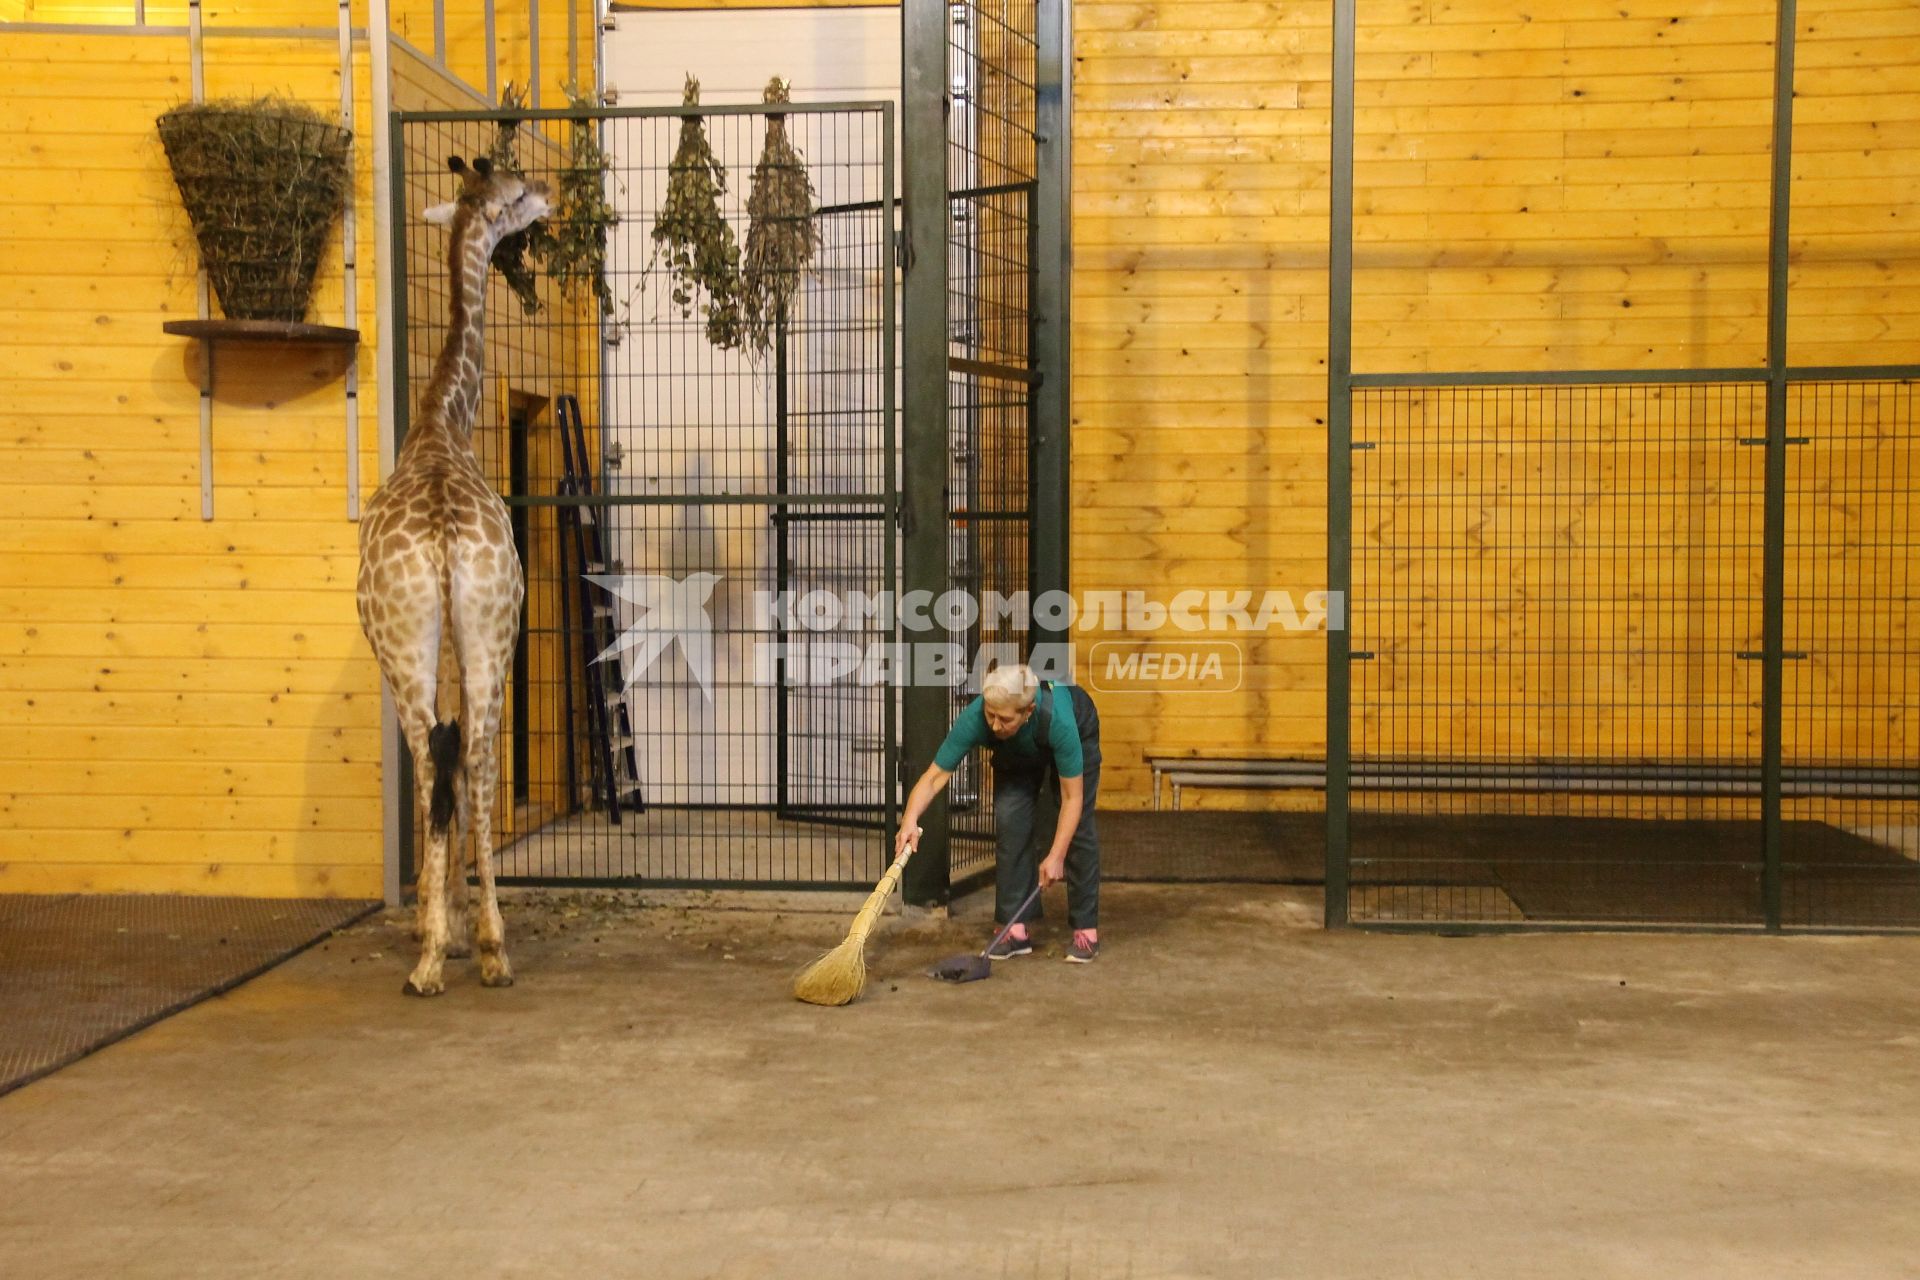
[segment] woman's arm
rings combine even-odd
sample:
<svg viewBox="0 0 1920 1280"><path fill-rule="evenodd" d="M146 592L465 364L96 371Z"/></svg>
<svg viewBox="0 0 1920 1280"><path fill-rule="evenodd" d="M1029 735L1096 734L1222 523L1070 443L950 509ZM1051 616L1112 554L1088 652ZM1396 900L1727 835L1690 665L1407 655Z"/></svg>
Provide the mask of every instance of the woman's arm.
<svg viewBox="0 0 1920 1280"><path fill-rule="evenodd" d="M916 783L908 798L896 838L895 849L896 858L911 843L917 843L922 833L918 822L926 810L947 786L952 774L933 763Z"/></svg>
<svg viewBox="0 0 1920 1280"><path fill-rule="evenodd" d="M1051 847L1039 870L1039 881L1043 887L1063 880L1066 855L1083 813L1084 781L1082 777L1060 778L1060 802L1058 820Z"/></svg>

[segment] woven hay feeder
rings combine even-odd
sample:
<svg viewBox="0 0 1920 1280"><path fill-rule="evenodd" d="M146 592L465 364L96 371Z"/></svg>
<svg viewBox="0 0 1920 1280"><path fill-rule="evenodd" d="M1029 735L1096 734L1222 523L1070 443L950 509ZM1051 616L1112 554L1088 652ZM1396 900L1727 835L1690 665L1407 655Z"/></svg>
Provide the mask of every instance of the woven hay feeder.
<svg viewBox="0 0 1920 1280"><path fill-rule="evenodd" d="M351 132L309 108L280 98L181 105L158 117L158 131L214 291L228 319L304 321L310 304L314 279L349 190Z"/></svg>

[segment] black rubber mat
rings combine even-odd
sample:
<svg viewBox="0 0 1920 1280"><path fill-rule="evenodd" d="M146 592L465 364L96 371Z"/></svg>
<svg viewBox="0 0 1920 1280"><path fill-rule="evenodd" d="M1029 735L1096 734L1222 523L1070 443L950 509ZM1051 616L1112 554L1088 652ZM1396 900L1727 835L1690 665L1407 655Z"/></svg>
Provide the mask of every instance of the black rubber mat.
<svg viewBox="0 0 1920 1280"><path fill-rule="evenodd" d="M1428 886L1498 886L1528 922L1752 925L1763 923L1760 824L1751 820L1640 820L1509 815L1391 815L1355 813L1353 820L1354 883L1381 885L1380 900L1389 901L1392 888L1406 889L1392 916L1395 920L1453 920L1455 899L1422 891ZM1792 927L1907 928L1920 926L1920 865L1895 850L1827 823L1791 820L1784 824L1784 923Z"/></svg>
<svg viewBox="0 0 1920 1280"><path fill-rule="evenodd" d="M1502 921L1752 925L1761 921L1760 824L1742 821L1577 819L1513 815L1398 815L1358 812L1352 816L1355 889L1368 891L1355 915L1405 922ZM1325 816L1319 813L1163 811L1099 813L1103 878L1118 881L1226 881L1314 885L1324 881ZM1784 824L1784 922L1791 927L1920 928L1920 865L1893 849L1826 823L1792 820Z"/></svg>
<svg viewBox="0 0 1920 1280"><path fill-rule="evenodd" d="M1325 816L1319 813L1277 813L1185 810L1181 811L1101 811L1098 815L1102 878L1117 881L1215 881L1299 884L1319 884L1324 880Z"/></svg>
<svg viewBox="0 0 1920 1280"><path fill-rule="evenodd" d="M176 1012L240 984L375 909L380 904L362 901L130 895L0 895L0 1095L12 1090Z"/></svg>

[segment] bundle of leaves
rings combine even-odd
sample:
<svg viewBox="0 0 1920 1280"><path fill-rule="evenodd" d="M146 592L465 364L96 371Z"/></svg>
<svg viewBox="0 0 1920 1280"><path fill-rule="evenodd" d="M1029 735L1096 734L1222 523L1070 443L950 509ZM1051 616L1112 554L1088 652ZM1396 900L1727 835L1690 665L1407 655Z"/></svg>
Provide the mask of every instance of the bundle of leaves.
<svg viewBox="0 0 1920 1280"><path fill-rule="evenodd" d="M504 238L495 247L491 260L505 282L521 303L525 314L534 315L541 307L533 265L529 261L529 255L539 256L548 233L544 220ZM525 177L525 173L517 154L521 120L500 120L487 156L496 169ZM524 110L528 101L527 91L510 81L501 90L501 106L508 110Z"/></svg>
<svg viewBox="0 0 1920 1280"><path fill-rule="evenodd" d="M613 315L613 299L606 277L607 239L619 216L607 198L606 182L612 160L602 146L595 120L582 118L571 121L566 162L556 178L556 208L541 248L548 273L571 298L583 287L591 289L604 315ZM580 111L598 105L570 84L565 89L570 107Z"/></svg>
<svg viewBox="0 0 1920 1280"><path fill-rule="evenodd" d="M540 310L535 263L570 297L590 288L605 315L613 314L612 294L606 279L607 237L619 217L607 198L605 182L612 166L592 118L570 121L567 157L556 178L552 213L545 219L500 241L491 261L530 316ZM487 156L498 169L525 177L527 173L518 155L521 120L501 120ZM501 92L502 107L512 111L526 108L527 91L510 82ZM571 85L566 87L569 104L573 109L592 109L596 104Z"/></svg>
<svg viewBox="0 0 1920 1280"><path fill-rule="evenodd" d="M720 198L726 194L726 172L713 156L702 116L684 116L676 152L669 165L666 197L652 233L656 259L663 259L670 278L671 299L684 319L704 313L707 338L716 346L726 350L740 346L744 338L740 304L740 254L732 228L720 210ZM683 92L683 106L698 106L699 82L688 74Z"/></svg>
<svg viewBox="0 0 1920 1280"><path fill-rule="evenodd" d="M749 218L741 299L741 317L746 341L763 354L769 349L777 326L787 319L802 275L820 246L816 196L801 155L788 137L785 115L769 114L763 151L753 174L748 203ZM776 76L769 82L762 99L768 104L789 102L789 85Z"/></svg>
<svg viewBox="0 0 1920 1280"><path fill-rule="evenodd" d="M308 311L314 278L350 188L350 132L313 109L285 99L266 97L251 101L228 100L176 106L157 118L159 134L214 290L226 315L231 319L303 321Z"/></svg>

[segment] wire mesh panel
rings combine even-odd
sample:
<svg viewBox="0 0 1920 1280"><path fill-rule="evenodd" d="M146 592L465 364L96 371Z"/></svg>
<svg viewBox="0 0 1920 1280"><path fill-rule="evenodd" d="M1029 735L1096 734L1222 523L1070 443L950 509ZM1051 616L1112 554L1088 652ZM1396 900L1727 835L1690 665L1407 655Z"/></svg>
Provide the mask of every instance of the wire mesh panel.
<svg viewBox="0 0 1920 1280"><path fill-rule="evenodd" d="M1036 5L1029 0L969 0L950 4L948 173L949 195L949 584L977 601L1017 598L1029 584L1029 448L1032 405L1032 321L1036 155ZM951 876L958 883L991 867L994 825L990 781L982 753L976 750L957 772L949 791L954 837ZM949 639L971 657L987 645L1024 660L1028 636L1024 617L1002 614L952 630ZM955 688L955 711L979 691L970 682Z"/></svg>
<svg viewBox="0 0 1920 1280"><path fill-rule="evenodd" d="M1761 922L1760 681L1764 387L1725 384L1394 387L1355 391L1353 477L1351 919L1364 923L1649 922L1750 925Z"/></svg>
<svg viewBox="0 0 1920 1280"><path fill-rule="evenodd" d="M619 217L608 238L605 305L586 289L566 297L543 279L529 311L494 272L489 299L485 396L473 433L477 456L508 502L527 579L527 607L503 727L499 868L506 881L788 886L870 886L890 854L882 835L897 807L895 710L884 661L894 619L867 605L895 588L894 310L892 113L886 104L789 104L776 114L807 169L817 241L807 262L782 266L794 285L757 342L724 284L675 276L659 241L689 110L621 108L584 117L611 161L599 187ZM559 113L439 115L402 118L409 348L416 391L445 335L444 233L418 219L424 205L454 194L444 156L485 154L517 120L516 164L562 190L573 123ZM754 224L747 206L770 124L766 108L710 106L696 115L713 157L723 230L740 262Z"/></svg>
<svg viewBox="0 0 1920 1280"><path fill-rule="evenodd" d="M1920 390L1913 381L1864 380L1807 382L1790 388L1783 672L1783 754L1785 766L1782 898L1783 925L1833 928L1920 927L1920 603L1916 603L1920 549Z"/></svg>

